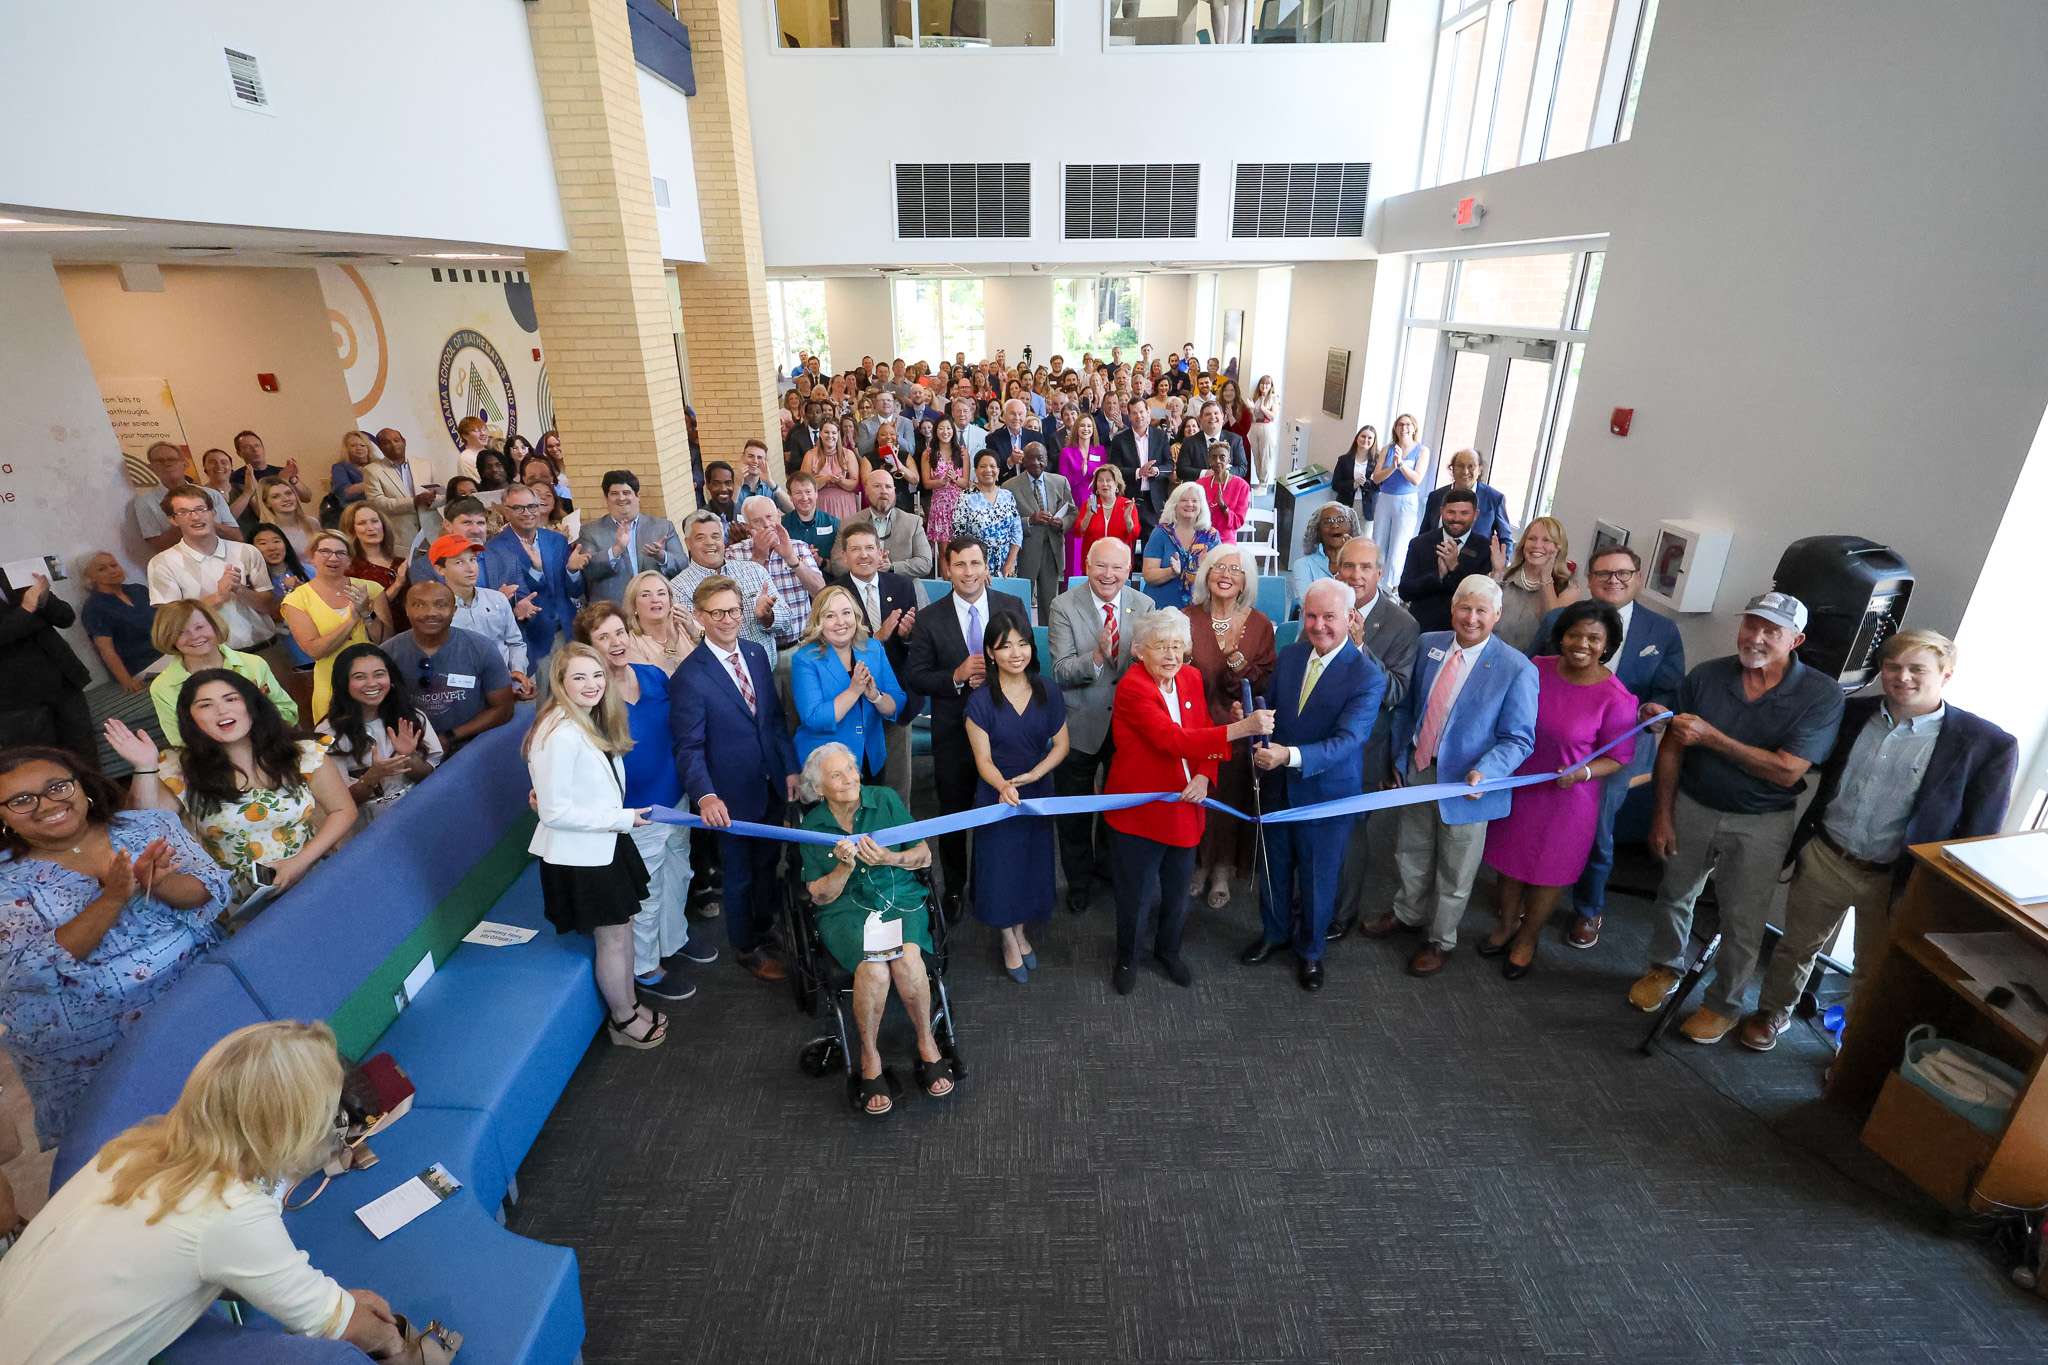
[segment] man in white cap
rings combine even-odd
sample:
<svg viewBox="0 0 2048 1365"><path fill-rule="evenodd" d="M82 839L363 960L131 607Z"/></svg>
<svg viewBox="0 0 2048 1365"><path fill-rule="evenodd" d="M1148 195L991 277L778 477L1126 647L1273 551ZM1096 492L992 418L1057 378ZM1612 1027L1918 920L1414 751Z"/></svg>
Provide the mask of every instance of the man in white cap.
<svg viewBox="0 0 2048 1365"><path fill-rule="evenodd" d="M1739 624L1735 654L1703 662L1686 674L1655 762L1655 807L1649 837L1650 851L1664 862L1648 950L1649 968L1630 990L1630 1002L1646 1012L1661 1009L1679 983L1696 900L1711 873L1716 885L1722 943L1703 1004L1680 1027L1695 1043L1714 1044L1735 1026L1755 970L1774 890L1795 830L1797 801L1808 769L1829 757L1845 706L1838 682L1800 662L1793 653L1803 641L1808 608L1789 594L1771 591L1751 599Z"/></svg>

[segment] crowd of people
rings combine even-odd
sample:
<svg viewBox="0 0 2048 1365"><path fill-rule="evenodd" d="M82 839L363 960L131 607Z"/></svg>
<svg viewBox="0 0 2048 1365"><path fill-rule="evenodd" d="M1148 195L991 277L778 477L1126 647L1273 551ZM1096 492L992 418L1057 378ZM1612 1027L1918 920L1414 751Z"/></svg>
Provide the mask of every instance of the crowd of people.
<svg viewBox="0 0 2048 1365"><path fill-rule="evenodd" d="M1686 1038L1772 1047L1816 957L1855 906L1859 962L1874 958L1910 843L1995 832L2006 813L2017 747L2009 734L1943 700L1956 648L1933 631L1903 630L1882 648L1879 695L1845 703L1838 683L1799 660L1808 607L1775 590L1747 602L1730 652L1689 669L1676 624L1641 602L1641 557L1610 543L1579 566L1554 518L1515 527L1477 452L1456 451L1439 488L1413 416L1360 431L1291 560L1288 625L1260 609L1246 524L1251 495L1277 477L1273 387L1196 360L1184 354L1011 366L1008 361L874 364L829 376L807 356L781 409L781 478L764 440L701 465L698 508L676 522L644 513L635 471L604 472L601 515L575 513L553 431L532 447L469 418L446 486L409 460L401 432L349 433L321 498L250 431L191 466L176 446L148 452L159 485L134 496L134 527L154 552L140 583L107 551L86 563L88 636L119 687L150 693L161 734L90 720L84 667L59 635L74 613L40 578L0 600L0 662L26 704L0 718L0 1024L52 1146L97 1065L152 998L235 927L231 907L299 880L365 821L391 815L454 751L538 701L525 738L546 914L561 932L588 933L612 1043L660 1046L716 918L739 965L766 982L787 974L777 915L785 860L809 891L823 948L852 975L863 1112L892 1111L876 1029L892 990L917 1024L917 1082L936 1099L960 1080L933 1037L927 998L928 873L947 921L974 916L1004 974L1028 985L1055 904L1085 914L1105 887L1115 907L1112 989L1132 993L1146 958L1176 986L1194 979L1181 945L1193 902L1218 911L1249 887L1260 912L1243 964L1290 954L1303 989L1323 986L1327 944L1349 934L1410 940L1406 971L1428 979L1452 962L1482 865L1495 873L1493 922L1472 947L1513 982L1536 970L1545 929L1570 898L1561 943L1599 942L1617 816L1633 785L1650 787L1650 849L1664 863L1647 963L1627 999L1658 1010L1679 983L1695 899L1715 877L1723 948ZM221 1119L206 1097L259 1050L318 1053L332 1038L283 1024L231 1036L200 1066L173 1116L123 1137L52 1202L68 1218L96 1199L94 1249L127 1235L155 1161L181 1171L162 1200L205 1178L245 1224L275 1217L261 1180L303 1162L310 1139L285 1123L231 1171L176 1155ZM944 813L1044 797L1173 793L1096 814L1029 816L893 847L872 836L911 821L913 722L928 724L932 793ZM334 1335L388 1331L383 1301L298 1275L249 1296L283 1321ZM0 1265L0 1305L79 1267L78 1251L34 1236ZM1274 815L1390 789L1447 788L1386 812L1251 823L1202 803ZM1779 869L1795 868L1781 942L1749 1004ZM1392 822L1391 903L1370 903L1379 822ZM302 1058L293 1103L315 1104L336 1079ZM831 840L791 846L743 827L799 825ZM132 768L125 790L98 771L100 737ZM703 830L653 820L661 807L694 810Z"/></svg>

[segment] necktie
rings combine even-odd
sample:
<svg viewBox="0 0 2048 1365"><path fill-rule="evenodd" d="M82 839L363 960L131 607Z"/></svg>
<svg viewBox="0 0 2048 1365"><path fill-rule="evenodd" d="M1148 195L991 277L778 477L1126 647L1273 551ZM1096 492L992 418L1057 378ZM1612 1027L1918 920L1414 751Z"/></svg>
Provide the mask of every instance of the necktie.
<svg viewBox="0 0 2048 1365"><path fill-rule="evenodd" d="M1319 678L1324 664L1324 656L1312 653L1297 703L1297 713L1304 709Z"/></svg>
<svg viewBox="0 0 2048 1365"><path fill-rule="evenodd" d="M1437 757L1437 749L1451 709L1453 692L1466 660L1463 649L1453 649L1450 657L1441 669L1432 689L1415 749L1413 769L1418 772L1433 765Z"/></svg>
<svg viewBox="0 0 2048 1365"><path fill-rule="evenodd" d="M1105 615L1105 632L1106 652L1112 662L1114 660L1120 643L1120 635L1114 604L1106 602L1101 604Z"/></svg>
<svg viewBox="0 0 2048 1365"><path fill-rule="evenodd" d="M751 715L757 714L756 701L743 654L737 649L727 658L744 701Z"/></svg>
<svg viewBox="0 0 2048 1365"><path fill-rule="evenodd" d="M978 604L970 605L968 616L968 646L970 653L981 652L984 633Z"/></svg>
<svg viewBox="0 0 2048 1365"><path fill-rule="evenodd" d="M1042 479L1034 477L1032 481L1034 495L1038 503L1040 510L1046 510Z"/></svg>
<svg viewBox="0 0 2048 1365"><path fill-rule="evenodd" d="M871 581L863 587L865 609L868 616L871 632L879 629L881 621L876 585Z"/></svg>

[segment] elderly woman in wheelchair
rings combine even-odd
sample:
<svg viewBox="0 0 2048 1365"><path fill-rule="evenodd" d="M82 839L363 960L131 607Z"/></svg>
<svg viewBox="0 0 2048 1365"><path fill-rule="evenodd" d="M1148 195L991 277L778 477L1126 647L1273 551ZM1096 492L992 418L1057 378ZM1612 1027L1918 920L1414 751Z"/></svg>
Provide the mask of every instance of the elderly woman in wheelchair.
<svg viewBox="0 0 2048 1365"><path fill-rule="evenodd" d="M868 833L910 823L912 818L895 791L885 786L862 786L858 762L844 744L826 743L809 754L801 776L802 794L819 802L803 819L802 828L842 835L834 845L801 844L802 875L815 908L814 923L826 951L854 975L853 1008L860 1046L860 1101L864 1114L878 1118L891 1112L893 1100L876 1040L892 981L917 1034L917 1083L934 1099L954 1091L957 1071L935 1040L925 956L933 951L925 885L914 873L932 861L928 842L884 849Z"/></svg>

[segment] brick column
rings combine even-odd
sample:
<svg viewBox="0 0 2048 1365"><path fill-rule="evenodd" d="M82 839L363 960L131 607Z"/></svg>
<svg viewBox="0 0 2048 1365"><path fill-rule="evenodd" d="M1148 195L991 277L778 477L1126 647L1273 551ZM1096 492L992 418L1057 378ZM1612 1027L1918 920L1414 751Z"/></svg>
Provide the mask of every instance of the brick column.
<svg viewBox="0 0 2048 1365"><path fill-rule="evenodd" d="M751 436L769 440L771 469L780 467L781 455L773 414L777 396L751 131L738 0L678 0L677 15L690 28L697 93L690 103L691 130L706 261L676 266L689 358L691 398L705 460L737 461L743 442Z"/></svg>
<svg viewBox="0 0 2048 1365"><path fill-rule="evenodd" d="M631 468L641 477L645 510L676 519L695 506L685 418L625 0L532 0L526 7L569 244L567 252L528 252L527 266L548 358L547 376L568 475L578 507L603 515L599 476L609 468Z"/></svg>

